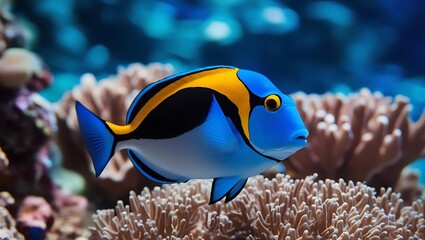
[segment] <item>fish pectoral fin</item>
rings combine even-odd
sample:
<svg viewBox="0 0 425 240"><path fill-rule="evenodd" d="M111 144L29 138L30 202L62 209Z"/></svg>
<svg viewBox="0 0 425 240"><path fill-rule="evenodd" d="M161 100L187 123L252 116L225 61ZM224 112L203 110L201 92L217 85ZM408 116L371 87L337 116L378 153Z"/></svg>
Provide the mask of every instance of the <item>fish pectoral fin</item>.
<svg viewBox="0 0 425 240"><path fill-rule="evenodd" d="M215 203L219 201L229 193L230 193L233 188L237 185L241 179L240 177L236 176L234 177L227 177L215 178L212 185L210 201L209 204L211 204ZM239 191L235 194L239 193Z"/></svg>
<svg viewBox="0 0 425 240"><path fill-rule="evenodd" d="M233 152L238 145L238 140L219 104L215 97L213 96L209 112L207 117L205 121L202 125L206 138L210 145L216 149L221 152Z"/></svg>

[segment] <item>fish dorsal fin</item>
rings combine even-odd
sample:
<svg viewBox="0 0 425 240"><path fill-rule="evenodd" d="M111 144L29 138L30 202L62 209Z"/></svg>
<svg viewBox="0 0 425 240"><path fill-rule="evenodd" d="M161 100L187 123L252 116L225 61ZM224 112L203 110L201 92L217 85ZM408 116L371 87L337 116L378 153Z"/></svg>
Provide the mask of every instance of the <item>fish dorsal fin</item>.
<svg viewBox="0 0 425 240"><path fill-rule="evenodd" d="M212 66L201 68L195 69L193 70L172 75L158 81L152 83L147 86L136 96L128 110L126 118L126 124L130 123L135 117L139 111L146 103L150 99L162 89L171 84L187 76L202 73L206 74L207 71L223 68L221 69L235 69L231 66L221 65L216 66Z"/></svg>
<svg viewBox="0 0 425 240"><path fill-rule="evenodd" d="M240 177L236 176L232 177L227 177L215 178L213 184L212 183L211 195L209 204L211 204L215 203L219 201L240 181Z"/></svg>
<svg viewBox="0 0 425 240"><path fill-rule="evenodd" d="M215 97L213 96L209 112L207 117L205 121L202 125L203 131L207 137L207 141L211 144L210 145L220 152L225 153L229 153L233 151L237 148L238 144L238 140L234 132L231 127L229 120L227 119Z"/></svg>

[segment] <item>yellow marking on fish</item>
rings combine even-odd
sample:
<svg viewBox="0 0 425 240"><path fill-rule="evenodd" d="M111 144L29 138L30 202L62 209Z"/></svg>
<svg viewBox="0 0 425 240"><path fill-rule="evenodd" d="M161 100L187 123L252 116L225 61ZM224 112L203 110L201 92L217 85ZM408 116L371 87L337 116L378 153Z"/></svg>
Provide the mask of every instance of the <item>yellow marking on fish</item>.
<svg viewBox="0 0 425 240"><path fill-rule="evenodd" d="M231 69L227 68L219 68L188 75L170 84L162 89L150 99L146 103L138 113L134 119L130 124L122 126L114 124L110 122L106 122L113 132L118 135L123 135L131 133L139 126L149 113L159 105L164 100L182 89L199 87L206 88L216 91L224 95L237 106L239 115L244 133L248 140L250 139L248 128L248 120L250 111L249 92L243 83L238 79L237 74L238 68Z"/></svg>

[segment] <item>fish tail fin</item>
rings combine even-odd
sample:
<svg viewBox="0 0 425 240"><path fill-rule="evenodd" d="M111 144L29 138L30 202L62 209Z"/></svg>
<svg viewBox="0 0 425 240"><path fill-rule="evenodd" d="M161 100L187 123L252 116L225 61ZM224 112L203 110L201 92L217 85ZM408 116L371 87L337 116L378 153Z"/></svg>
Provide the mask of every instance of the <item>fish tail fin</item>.
<svg viewBox="0 0 425 240"><path fill-rule="evenodd" d="M79 102L77 100L76 104L76 108L77 116L80 128L84 143L92 159L96 175L98 177L104 169L112 156L114 155L115 147L115 136L107 126L104 120L103 120L98 117L88 109Z"/></svg>

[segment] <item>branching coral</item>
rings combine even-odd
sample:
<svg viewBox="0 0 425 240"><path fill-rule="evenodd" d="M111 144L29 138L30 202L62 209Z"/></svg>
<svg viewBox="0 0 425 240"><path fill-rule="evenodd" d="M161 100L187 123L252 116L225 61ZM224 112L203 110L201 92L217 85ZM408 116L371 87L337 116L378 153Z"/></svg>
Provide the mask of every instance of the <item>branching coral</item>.
<svg viewBox="0 0 425 240"><path fill-rule="evenodd" d="M259 176L251 178L239 197L228 203L220 202L213 205L207 205L210 182L197 180L182 184L165 185L161 188L157 187L151 191L145 188L139 196L131 191L129 205L125 205L120 200L115 210L99 210L94 216L95 226L91 228L93 239L178 239L195 239L199 238L208 239L272 239L315 239L319 238L330 239L392 239L425 238L425 203L420 200L414 201L412 205L403 207L403 200L389 189L381 189L378 194L372 188L360 183L329 180L314 180L317 175L300 180L294 180L279 174L274 179L269 180Z"/></svg>
<svg viewBox="0 0 425 240"><path fill-rule="evenodd" d="M125 124L125 119L127 111L132 101L140 90L150 83L154 82L171 74L172 70L171 65L151 64L146 66L141 64L133 64L125 68L119 69L118 76L105 79L97 82L94 76L90 74L83 75L81 79L81 84L66 94L57 106L57 114L59 121L59 139L64 158L64 166L74 170L85 176L88 180L96 185L96 188L101 188L106 195L112 199L120 198L128 194L129 189L141 189L145 186L152 183L141 175L133 166L124 152L115 155L110 161L105 170L101 175L99 179L93 180L94 174L90 171L91 161L85 151L82 143L75 111L75 102L78 100L86 106L98 116L106 120L119 124Z"/></svg>
<svg viewBox="0 0 425 240"><path fill-rule="evenodd" d="M306 125L310 132L309 141L306 149L301 150L284 162L288 174L296 178L301 178L317 172L321 179L329 178L334 179L341 178L358 181L366 181L373 186L394 187L402 169L408 164L420 157L425 155L425 114L415 123L409 117L410 106L409 99L399 96L394 99L384 96L378 92L372 93L368 89L363 89L358 93L351 94L347 96L328 94L322 96L297 93L292 95Z"/></svg>

